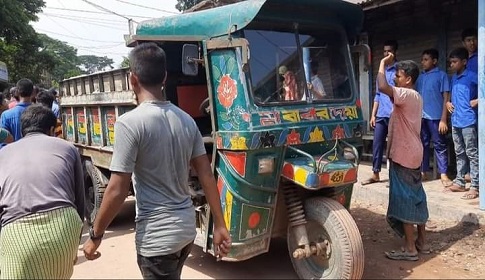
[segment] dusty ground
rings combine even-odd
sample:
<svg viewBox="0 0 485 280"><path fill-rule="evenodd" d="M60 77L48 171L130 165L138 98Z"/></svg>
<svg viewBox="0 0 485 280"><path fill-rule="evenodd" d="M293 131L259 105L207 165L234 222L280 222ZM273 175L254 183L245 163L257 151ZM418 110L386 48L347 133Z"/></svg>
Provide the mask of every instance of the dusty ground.
<svg viewBox="0 0 485 280"><path fill-rule="evenodd" d="M361 232L365 248L366 262L364 278L371 279L395 279L402 278L419 279L428 278L467 279L476 278L481 279L485 278L485 247L484 243L485 233L485 228L466 223L448 223L444 221L431 221L427 230L427 237L433 253L426 255L420 255L420 260L416 262L404 262L388 260L384 256L383 252L392 249L399 249L402 245L401 240L396 237L385 221L385 207L381 205L370 205L354 203L351 211Z"/></svg>
<svg viewBox="0 0 485 280"><path fill-rule="evenodd" d="M421 259L416 262L400 262L386 259L383 252L387 250L401 248L400 240L396 238L385 222L385 208L380 205L371 205L354 203L351 211L360 229L364 241L366 262L364 278L369 279L392 279L407 278L411 279L436 278L456 279L485 278L485 252L483 242L485 235L485 229L467 224L455 224L438 221L432 223L429 233L429 240L433 250L431 255L421 255ZM247 261L238 263L216 262L212 256L203 253L200 248L195 247L187 261L182 274L182 279L293 279L297 277L292 268L291 262L288 256L285 240L277 239L271 243L270 252ZM133 201L125 203L123 211L113 223L106 234L101 249L102 257L95 261L86 261L81 251L79 251L79 260L75 268L73 278L91 279L95 278L128 279L140 279L141 275L136 264L136 256L134 246L134 218ZM83 234L83 241L87 238L87 234Z"/></svg>

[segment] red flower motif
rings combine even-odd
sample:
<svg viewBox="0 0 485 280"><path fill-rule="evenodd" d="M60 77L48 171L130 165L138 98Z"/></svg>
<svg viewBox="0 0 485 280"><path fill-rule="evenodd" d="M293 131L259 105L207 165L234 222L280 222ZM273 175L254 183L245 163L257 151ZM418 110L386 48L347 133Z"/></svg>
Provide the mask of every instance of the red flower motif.
<svg viewBox="0 0 485 280"><path fill-rule="evenodd" d="M293 129L291 133L287 135L287 144L293 145L298 144L302 143L301 142L300 138L300 134L298 133Z"/></svg>
<svg viewBox="0 0 485 280"><path fill-rule="evenodd" d="M236 81L233 79L227 74L226 74L221 77L220 83L217 89L218 96L217 96L219 101L221 105L227 109L233 105L233 102L237 95L237 92Z"/></svg>
<svg viewBox="0 0 485 280"><path fill-rule="evenodd" d="M334 130L332 134L334 140L335 139L343 139L347 138L345 136L345 131L342 127L341 128L339 124Z"/></svg>

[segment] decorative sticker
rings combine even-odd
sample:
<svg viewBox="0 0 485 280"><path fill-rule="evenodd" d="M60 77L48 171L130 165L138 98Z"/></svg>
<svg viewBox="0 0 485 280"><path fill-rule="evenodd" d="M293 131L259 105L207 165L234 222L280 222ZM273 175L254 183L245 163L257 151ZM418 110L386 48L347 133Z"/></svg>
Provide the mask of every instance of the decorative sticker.
<svg viewBox="0 0 485 280"><path fill-rule="evenodd" d="M332 134L332 138L333 140L340 139L345 139L345 132L343 128L339 125L337 125L337 127L333 130Z"/></svg>
<svg viewBox="0 0 485 280"><path fill-rule="evenodd" d="M267 148L274 147L275 145L274 141L275 139L275 135L273 134L268 133L270 132L265 132L265 134L259 138L260 140L261 145L263 148Z"/></svg>
<svg viewBox="0 0 485 280"><path fill-rule="evenodd" d="M289 135L288 133L287 139L287 143L288 145L292 145L301 144L300 135L294 128Z"/></svg>
<svg viewBox="0 0 485 280"><path fill-rule="evenodd" d="M267 233L269 225L270 217L270 208L255 206L243 203L241 209L241 217L239 229L240 229L239 236L239 240L245 240L263 235Z"/></svg>
<svg viewBox="0 0 485 280"><path fill-rule="evenodd" d="M234 136L230 139L231 145L231 149L240 150L247 150L248 148L246 144L246 139L247 138L238 136Z"/></svg>
<svg viewBox="0 0 485 280"><path fill-rule="evenodd" d="M308 142L312 143L315 142L319 142L324 141L323 133L324 132L317 127L319 126L316 126L314 130L310 134L310 138Z"/></svg>

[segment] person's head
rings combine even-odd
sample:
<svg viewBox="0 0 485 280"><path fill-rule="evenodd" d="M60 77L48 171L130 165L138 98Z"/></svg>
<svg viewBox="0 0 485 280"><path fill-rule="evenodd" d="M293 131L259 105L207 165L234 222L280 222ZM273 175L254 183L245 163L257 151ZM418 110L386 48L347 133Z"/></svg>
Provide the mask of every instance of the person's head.
<svg viewBox="0 0 485 280"><path fill-rule="evenodd" d="M439 57L439 53L437 49L431 48L432 49L427 49L422 52L421 64L423 69L423 70L428 71L436 67Z"/></svg>
<svg viewBox="0 0 485 280"><path fill-rule="evenodd" d="M315 60L315 61L312 60L310 64L310 68L311 68L312 75L317 75L318 73L319 65L318 61Z"/></svg>
<svg viewBox="0 0 485 280"><path fill-rule="evenodd" d="M19 97L17 89L17 87L12 87L11 89L10 87L9 94L9 100L12 101L12 98L16 100L17 101L19 101Z"/></svg>
<svg viewBox="0 0 485 280"><path fill-rule="evenodd" d="M22 135L25 136L31 133L42 133L50 136L54 136L54 129L57 123L56 117L50 108L46 108L46 107L40 104L33 104L24 111L21 116L21 123Z"/></svg>
<svg viewBox="0 0 485 280"><path fill-rule="evenodd" d="M469 55L474 53L477 52L478 46L478 36L477 29L475 28L468 28L464 30L463 29L461 36L463 45L466 49L468 51Z"/></svg>
<svg viewBox="0 0 485 280"><path fill-rule="evenodd" d="M418 64L411 60L404 60L406 61L401 61L396 64L396 72L394 81L396 86L396 87L413 88L416 81L417 81L419 74L419 69Z"/></svg>
<svg viewBox="0 0 485 280"><path fill-rule="evenodd" d="M131 75L130 76L130 82L135 93L138 94L141 88L147 89L150 88L162 88L166 79L166 56L164 50L154 43L143 43L138 45L130 52L129 57Z"/></svg>
<svg viewBox="0 0 485 280"><path fill-rule="evenodd" d="M55 98L53 94L49 91L43 90L37 94L36 99L37 103L41 104L47 107L47 108L51 108Z"/></svg>
<svg viewBox="0 0 485 280"><path fill-rule="evenodd" d="M16 85L18 95L22 98L26 98L30 99L32 95L34 86L31 80L24 78L18 81Z"/></svg>
<svg viewBox="0 0 485 280"><path fill-rule="evenodd" d="M389 53L393 53L395 57L398 49L398 44L396 40L387 40L384 42L383 53L384 57L388 56Z"/></svg>
<svg viewBox="0 0 485 280"><path fill-rule="evenodd" d="M450 66L451 70L455 73L460 73L464 71L466 67L468 59L468 53L467 49L463 48L458 48L451 51L451 52L449 56Z"/></svg>

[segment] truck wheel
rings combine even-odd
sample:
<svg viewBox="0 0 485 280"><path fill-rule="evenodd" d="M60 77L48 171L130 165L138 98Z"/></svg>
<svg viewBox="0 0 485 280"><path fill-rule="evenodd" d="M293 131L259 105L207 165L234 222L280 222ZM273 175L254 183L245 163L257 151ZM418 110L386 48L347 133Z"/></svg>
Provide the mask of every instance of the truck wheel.
<svg viewBox="0 0 485 280"><path fill-rule="evenodd" d="M88 224L91 225L93 223L102 201L106 187L101 181L97 172L94 166L91 161L85 161L84 168L85 166L85 217Z"/></svg>
<svg viewBox="0 0 485 280"><path fill-rule="evenodd" d="M308 258L298 259L293 258L292 254L298 247L294 233L290 226L288 228L288 247L292 263L296 272L301 279L359 279L362 277L364 268L364 252L362 240L357 225L348 211L339 203L333 199L322 197L316 197L305 200L306 225L308 237L310 242L322 242L326 239L330 244L329 258L313 255Z"/></svg>

